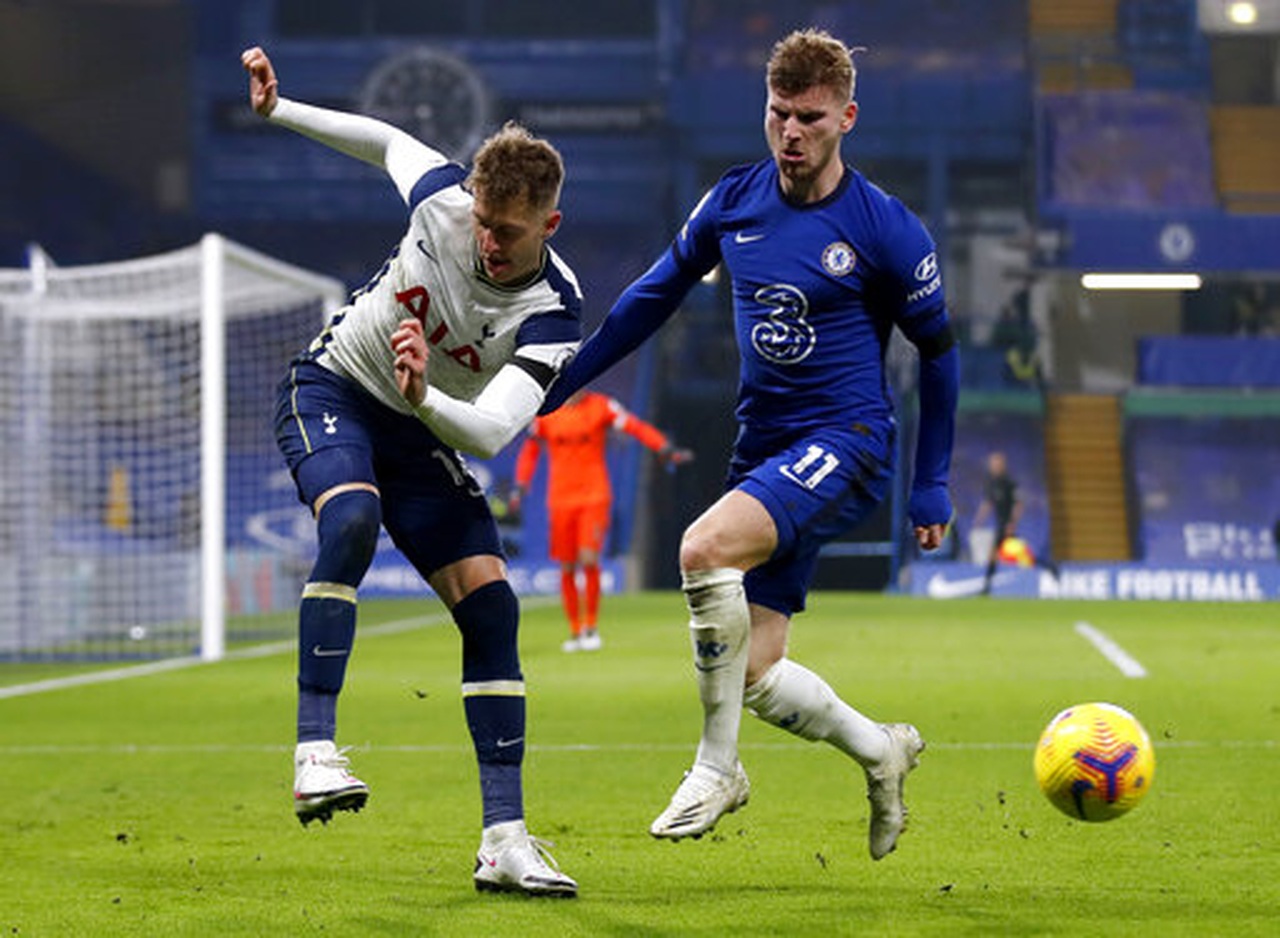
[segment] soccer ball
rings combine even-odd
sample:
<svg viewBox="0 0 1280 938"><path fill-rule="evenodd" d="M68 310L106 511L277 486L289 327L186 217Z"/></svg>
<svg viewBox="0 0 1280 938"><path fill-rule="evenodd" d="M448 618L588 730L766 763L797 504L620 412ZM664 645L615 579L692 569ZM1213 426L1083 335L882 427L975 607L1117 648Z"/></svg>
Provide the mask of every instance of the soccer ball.
<svg viewBox="0 0 1280 938"><path fill-rule="evenodd" d="M1148 734L1132 714L1113 704L1096 702L1077 705L1061 711L1049 723L1039 739L1034 758L1035 775L1040 788L1053 805L1071 817L1090 822L1108 821L1127 813L1141 801L1151 786L1155 767L1155 756Z"/></svg>

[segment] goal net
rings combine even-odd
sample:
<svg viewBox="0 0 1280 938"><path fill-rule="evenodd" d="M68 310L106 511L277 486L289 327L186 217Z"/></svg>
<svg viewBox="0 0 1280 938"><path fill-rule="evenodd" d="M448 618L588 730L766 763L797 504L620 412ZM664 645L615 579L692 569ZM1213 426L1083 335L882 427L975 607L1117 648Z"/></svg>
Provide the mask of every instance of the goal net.
<svg viewBox="0 0 1280 938"><path fill-rule="evenodd" d="M295 518L298 506L274 443L271 423L275 387L291 358L315 336L327 311L338 308L345 290L340 282L297 268L211 234L194 246L156 256L93 266L56 267L34 252L30 269L0 270L0 489L0 660L143 658L195 654L216 659L224 653L227 617L282 610L295 604L303 559L270 545L271 517Z"/></svg>

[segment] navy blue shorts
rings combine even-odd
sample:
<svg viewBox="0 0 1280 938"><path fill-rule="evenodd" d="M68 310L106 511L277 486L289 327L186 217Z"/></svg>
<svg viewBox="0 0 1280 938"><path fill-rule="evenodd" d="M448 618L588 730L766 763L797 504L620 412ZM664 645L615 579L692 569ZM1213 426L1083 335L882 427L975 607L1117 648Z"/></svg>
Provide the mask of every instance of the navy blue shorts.
<svg viewBox="0 0 1280 938"><path fill-rule="evenodd" d="M306 359L294 363L278 389L275 425L276 440L296 483L300 501L309 506L324 492L343 483L362 482L374 484L381 496L383 524L394 543L424 578L442 567L468 556L488 554L504 557L500 537L484 493L460 455L437 438L419 419L387 408L354 383Z"/></svg>
<svg viewBox="0 0 1280 938"><path fill-rule="evenodd" d="M771 456L753 461L745 459L736 452L729 468L728 487L741 490L759 500L772 516L778 532L778 545L771 559L747 573L744 583L749 601L788 615L802 611L821 546L868 517L887 495L895 461L895 435L891 425L877 430L859 425L852 429L815 431Z"/></svg>

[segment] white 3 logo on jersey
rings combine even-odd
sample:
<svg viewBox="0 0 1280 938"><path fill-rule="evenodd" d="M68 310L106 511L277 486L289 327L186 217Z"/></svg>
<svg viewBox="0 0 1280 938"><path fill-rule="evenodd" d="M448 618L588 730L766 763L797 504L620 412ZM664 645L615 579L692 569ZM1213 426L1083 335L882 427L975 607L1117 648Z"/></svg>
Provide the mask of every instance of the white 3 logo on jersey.
<svg viewBox="0 0 1280 938"><path fill-rule="evenodd" d="M772 310L765 321L757 323L751 330L752 345L763 358L779 364L792 364L800 362L811 353L816 343L816 332L806 320L808 302L803 293L795 287L787 284L775 284L759 289L755 295L756 301Z"/></svg>

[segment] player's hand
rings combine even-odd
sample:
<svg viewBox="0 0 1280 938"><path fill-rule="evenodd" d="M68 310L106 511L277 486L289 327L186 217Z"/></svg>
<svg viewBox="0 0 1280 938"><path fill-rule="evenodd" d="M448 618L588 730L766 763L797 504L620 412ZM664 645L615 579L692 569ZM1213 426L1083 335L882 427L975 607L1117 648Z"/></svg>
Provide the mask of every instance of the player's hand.
<svg viewBox="0 0 1280 938"><path fill-rule="evenodd" d="M666 467L677 467L693 461L696 456L692 450L668 445L660 450L658 454L659 461Z"/></svg>
<svg viewBox="0 0 1280 938"><path fill-rule="evenodd" d="M949 525L933 524L935 525L919 526L914 529L918 546L923 550L930 551L938 549L942 544L948 529Z"/></svg>
<svg viewBox="0 0 1280 938"><path fill-rule="evenodd" d="M263 117L268 117L274 110L278 101L278 82L270 59L260 47L255 46L244 51L241 57L243 67L249 74L249 98L254 111Z"/></svg>
<svg viewBox="0 0 1280 938"><path fill-rule="evenodd" d="M391 349L395 355L394 364L397 387L411 406L419 407L425 398L427 368L429 353L422 326L418 320L409 318L401 321L391 337Z"/></svg>

